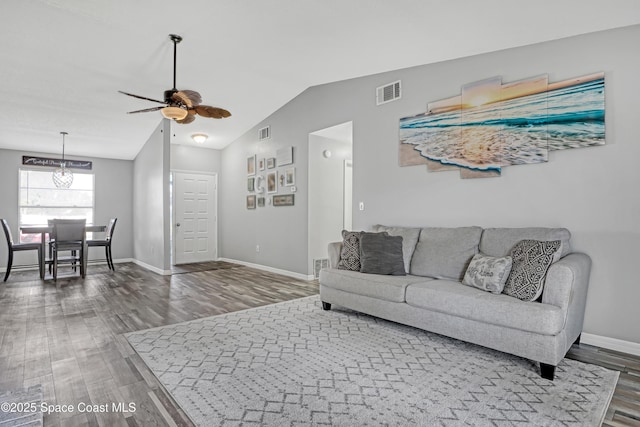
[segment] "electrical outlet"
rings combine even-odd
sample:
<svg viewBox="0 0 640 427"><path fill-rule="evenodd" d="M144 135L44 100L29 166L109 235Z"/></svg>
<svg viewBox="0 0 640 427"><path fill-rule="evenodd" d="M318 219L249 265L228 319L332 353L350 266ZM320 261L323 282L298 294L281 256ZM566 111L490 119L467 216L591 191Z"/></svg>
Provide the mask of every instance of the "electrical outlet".
<svg viewBox="0 0 640 427"><path fill-rule="evenodd" d="M260 245L256 245L256 253L259 253L260 251Z"/></svg>
<svg viewBox="0 0 640 427"><path fill-rule="evenodd" d="M364 203L365 202L360 202L359 205L359 209L360 211L364 211L365 210Z"/></svg>

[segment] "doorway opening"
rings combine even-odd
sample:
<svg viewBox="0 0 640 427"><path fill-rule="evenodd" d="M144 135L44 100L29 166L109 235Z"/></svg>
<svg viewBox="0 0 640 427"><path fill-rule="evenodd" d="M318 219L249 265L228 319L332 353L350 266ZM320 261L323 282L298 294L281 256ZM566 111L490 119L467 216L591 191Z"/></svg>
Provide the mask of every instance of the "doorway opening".
<svg viewBox="0 0 640 427"><path fill-rule="evenodd" d="M328 265L328 259L327 247L329 243L342 240L341 233L343 229L352 230L352 177L353 125L351 121L309 133L309 198L308 237L309 245L308 249L309 259L308 272L317 277L320 269Z"/></svg>
<svg viewBox="0 0 640 427"><path fill-rule="evenodd" d="M171 173L170 186L171 208L170 213L172 226L170 238L171 242L171 265L175 265L213 261L217 260L217 174L182 172L175 171Z"/></svg>

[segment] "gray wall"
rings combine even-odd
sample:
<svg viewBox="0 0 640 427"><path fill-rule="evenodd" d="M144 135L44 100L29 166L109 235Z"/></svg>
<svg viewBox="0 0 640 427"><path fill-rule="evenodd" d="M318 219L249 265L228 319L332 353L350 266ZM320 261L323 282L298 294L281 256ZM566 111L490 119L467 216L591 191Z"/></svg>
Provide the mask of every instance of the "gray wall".
<svg viewBox="0 0 640 427"><path fill-rule="evenodd" d="M143 147L134 160L133 186L134 238L134 255L135 259L159 270L166 271L170 269L170 241L169 234L170 228L169 205L170 124L168 119L163 119Z"/></svg>
<svg viewBox="0 0 640 427"><path fill-rule="evenodd" d="M220 171L221 157L221 152L217 150L177 144L171 144L170 149L170 162L171 170L177 170L198 172L217 173Z"/></svg>
<svg viewBox="0 0 640 427"><path fill-rule="evenodd" d="M303 273L308 271L307 255L301 248L308 248L307 211L307 145L308 133L353 119L354 229L369 229L373 224L449 226L475 225L486 226L563 226L572 230L574 250L587 252L594 261L584 329L587 333L640 343L640 317L637 306L640 296L635 261L640 253L640 205L637 188L640 178L637 120L640 115L637 43L640 38L640 25L549 42L313 87L304 92L224 150L222 155L221 252L223 256ZM497 75L509 82L547 73L551 82L599 71L606 72L607 146L550 153L549 163L505 168L501 178L463 180L454 172L427 173L425 167L398 167L398 118L426 111L426 103L459 94L461 85ZM245 210L246 156L287 145L295 146L298 188L295 208L274 208L252 211ZM376 108L374 93L376 87L402 79L403 93L400 100ZM272 126L272 139L265 143L257 143L257 129L268 124ZM255 245L258 240L269 251L256 256ZM364 212L354 208L360 200L366 204Z"/></svg>
<svg viewBox="0 0 640 427"><path fill-rule="evenodd" d="M133 161L117 160L76 156L72 158L92 161L95 178L95 201L94 220L95 224L106 224L110 218L117 217L118 219L112 247L114 259L125 259L133 257L133 206L133 192L131 186L133 175ZM22 165L22 155L31 155L59 158L59 153L37 153L0 149L0 214L0 218L6 218L12 228L12 233L17 240L18 226L18 200L19 170ZM17 254L13 264L24 263L37 263L37 256L33 253ZM2 234L0 246L0 266L6 269L7 247ZM91 259L104 258L104 251L94 249L89 251Z"/></svg>

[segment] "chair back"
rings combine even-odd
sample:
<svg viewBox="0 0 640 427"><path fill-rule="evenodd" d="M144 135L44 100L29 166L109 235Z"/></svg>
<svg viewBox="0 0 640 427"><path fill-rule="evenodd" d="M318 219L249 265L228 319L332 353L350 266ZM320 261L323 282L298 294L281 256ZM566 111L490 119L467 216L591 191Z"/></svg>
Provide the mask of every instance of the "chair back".
<svg viewBox="0 0 640 427"><path fill-rule="evenodd" d="M115 228L117 220L117 218L111 218L109 222L106 229L105 236L105 240L110 241L112 238Z"/></svg>
<svg viewBox="0 0 640 427"><path fill-rule="evenodd" d="M71 242L76 242L83 243L86 239L85 227L86 225L86 219L53 219L53 227L52 238L55 239L56 243Z"/></svg>
<svg viewBox="0 0 640 427"><path fill-rule="evenodd" d="M15 244L14 243L11 233L10 228L6 219L1 219L2 225L7 242L10 248L11 247Z"/></svg>

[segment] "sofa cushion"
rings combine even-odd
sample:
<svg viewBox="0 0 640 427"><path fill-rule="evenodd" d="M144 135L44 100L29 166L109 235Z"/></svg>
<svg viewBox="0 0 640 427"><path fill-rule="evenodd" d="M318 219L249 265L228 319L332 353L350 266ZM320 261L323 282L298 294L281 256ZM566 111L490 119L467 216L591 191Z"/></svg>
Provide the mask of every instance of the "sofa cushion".
<svg viewBox="0 0 640 427"><path fill-rule="evenodd" d="M534 301L538 299L542 293L547 271L560 247L560 241L549 241L523 240L514 246L511 252L511 256L513 260L513 266L504 288L504 293L524 301Z"/></svg>
<svg viewBox="0 0 640 427"><path fill-rule="evenodd" d="M533 227L531 228L488 228L483 231L479 247L480 252L492 256L498 257L507 256L516 244L522 240L526 240L553 241L558 240L561 242L560 249L556 254L554 258L554 262L571 252L570 240L571 234L567 228L551 228Z"/></svg>
<svg viewBox="0 0 640 427"><path fill-rule="evenodd" d="M473 286L477 288L497 294L503 293L502 292L512 267L512 259L510 256L504 257L493 257L482 254L476 254L472 259L466 271L462 282L464 285Z"/></svg>
<svg viewBox="0 0 640 427"><path fill-rule="evenodd" d="M563 329L565 317L562 309L553 305L521 301L517 299L503 294L497 295L483 291L474 287L466 286L458 282L446 280L435 280L427 282L411 284L406 288L406 303L412 306L452 315L477 321L545 335L556 335Z"/></svg>
<svg viewBox="0 0 640 427"><path fill-rule="evenodd" d="M461 227L459 228L422 228L411 262L410 274L415 275L457 280L461 281L471 259L478 251L478 246L482 231L481 227Z"/></svg>
<svg viewBox="0 0 640 427"><path fill-rule="evenodd" d="M403 249L402 245L403 239L401 236L391 236L386 233L372 233L362 232L360 236L360 254L361 272L366 273L386 275L406 275L403 258Z"/></svg>
<svg viewBox="0 0 640 427"><path fill-rule="evenodd" d="M344 230L342 230L343 243L341 248L340 257L337 267L340 269L355 271L360 271L361 266L360 261L360 232L355 232Z"/></svg>
<svg viewBox="0 0 640 427"><path fill-rule="evenodd" d="M402 247L403 251L403 259L406 273L410 273L410 265L413 254L420 235L420 228L392 227L380 225L374 225L371 231L378 232L386 232L392 236L401 236L403 239Z"/></svg>
<svg viewBox="0 0 640 427"><path fill-rule="evenodd" d="M428 281L428 278L407 275L405 276L396 276L369 274L345 270L333 269L323 269L320 273L320 283L324 286L352 293L394 302L405 302L405 290L408 284Z"/></svg>

